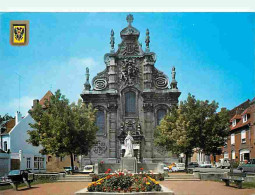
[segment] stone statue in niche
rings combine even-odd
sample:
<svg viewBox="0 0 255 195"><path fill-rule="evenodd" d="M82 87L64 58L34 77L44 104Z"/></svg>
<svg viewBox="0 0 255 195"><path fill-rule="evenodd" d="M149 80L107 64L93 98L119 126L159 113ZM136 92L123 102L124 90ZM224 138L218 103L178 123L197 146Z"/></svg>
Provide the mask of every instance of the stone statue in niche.
<svg viewBox="0 0 255 195"><path fill-rule="evenodd" d="M132 136L131 137L131 133L132 132L128 131L128 134L124 141L125 148L126 148L125 152L124 157L132 157L134 156L133 145L134 140Z"/></svg>

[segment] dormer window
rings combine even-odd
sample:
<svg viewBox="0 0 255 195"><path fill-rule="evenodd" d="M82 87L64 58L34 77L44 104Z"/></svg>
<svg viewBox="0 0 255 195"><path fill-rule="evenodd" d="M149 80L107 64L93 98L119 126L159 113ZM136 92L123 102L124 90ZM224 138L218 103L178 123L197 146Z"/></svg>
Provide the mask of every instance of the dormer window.
<svg viewBox="0 0 255 195"><path fill-rule="evenodd" d="M243 123L247 122L247 117L248 119L247 114L246 114L242 117L243 119Z"/></svg>
<svg viewBox="0 0 255 195"><path fill-rule="evenodd" d="M232 124L233 127L236 126L236 119L233 119Z"/></svg>

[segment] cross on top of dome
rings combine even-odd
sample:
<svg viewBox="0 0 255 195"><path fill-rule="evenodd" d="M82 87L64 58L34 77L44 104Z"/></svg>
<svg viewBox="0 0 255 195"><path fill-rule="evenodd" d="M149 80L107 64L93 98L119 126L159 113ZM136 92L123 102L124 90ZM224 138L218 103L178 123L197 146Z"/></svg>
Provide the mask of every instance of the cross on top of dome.
<svg viewBox="0 0 255 195"><path fill-rule="evenodd" d="M132 23L134 19L132 14L129 14L126 18L126 19L129 24L129 26L131 26L131 22Z"/></svg>

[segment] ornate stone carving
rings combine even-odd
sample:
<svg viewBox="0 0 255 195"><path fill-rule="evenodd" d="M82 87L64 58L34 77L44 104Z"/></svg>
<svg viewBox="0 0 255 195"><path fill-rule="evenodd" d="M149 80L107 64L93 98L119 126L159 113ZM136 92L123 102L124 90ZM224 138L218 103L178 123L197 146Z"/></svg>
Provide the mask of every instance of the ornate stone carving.
<svg viewBox="0 0 255 195"><path fill-rule="evenodd" d="M145 41L146 45L146 52L149 52L150 50L149 45L150 41L149 30L148 28L146 31L146 37Z"/></svg>
<svg viewBox="0 0 255 195"><path fill-rule="evenodd" d="M94 153L99 154L97 155L101 155L104 154L107 148L106 144L104 142L98 141L97 143L93 148Z"/></svg>
<svg viewBox="0 0 255 195"><path fill-rule="evenodd" d="M151 55L146 55L144 61L145 59L145 63L151 62L154 63L156 62L156 55L154 54L149 54Z"/></svg>
<svg viewBox="0 0 255 195"><path fill-rule="evenodd" d="M124 59L122 62L123 66L122 64L121 77L121 81L125 82L124 83L124 84L133 85L135 84L138 78L139 74L139 70L135 65L135 58L130 58L132 59Z"/></svg>
<svg viewBox="0 0 255 195"><path fill-rule="evenodd" d="M110 65L110 57L107 55L104 56L104 61L107 67L108 66Z"/></svg>
<svg viewBox="0 0 255 195"><path fill-rule="evenodd" d="M128 14L130 15L127 15L126 19L129 24L129 26L131 26L131 22L132 23L134 19L132 14Z"/></svg>
<svg viewBox="0 0 255 195"><path fill-rule="evenodd" d="M176 74L175 68L173 65L172 70L172 74L171 72L172 76L172 80L170 84L170 88L173 89L178 89L177 84L177 82L175 78Z"/></svg>
<svg viewBox="0 0 255 195"><path fill-rule="evenodd" d="M154 82L153 82L155 87L159 89L164 89L168 88L168 81L167 77L164 73L160 71L155 68L154 67L153 74Z"/></svg>
<svg viewBox="0 0 255 195"><path fill-rule="evenodd" d="M164 77L158 77L154 80L155 84L155 87L159 89L163 89L167 88L168 84L168 80Z"/></svg>
<svg viewBox="0 0 255 195"><path fill-rule="evenodd" d="M175 80L175 74L176 76L175 68L173 65L172 72L172 80Z"/></svg>
<svg viewBox="0 0 255 195"><path fill-rule="evenodd" d="M104 79L99 78L99 79L94 80L94 85L93 83L94 87L94 90L102 90L106 88L107 86L107 81Z"/></svg>
<svg viewBox="0 0 255 195"><path fill-rule="evenodd" d="M136 120L134 119L127 119L125 122L125 131L127 132L128 131L135 132L136 130Z"/></svg>
<svg viewBox="0 0 255 195"><path fill-rule="evenodd" d="M112 28L111 33L110 43L111 45L111 52L114 52L114 45L115 43L114 32Z"/></svg>
<svg viewBox="0 0 255 195"><path fill-rule="evenodd" d="M85 90L89 91L91 87L90 83L89 82L89 74L90 76L89 72L89 68L87 66L86 71L86 81L84 85Z"/></svg>
<svg viewBox="0 0 255 195"><path fill-rule="evenodd" d="M153 103L145 103L144 102L143 107L144 112L153 112L154 110L154 108Z"/></svg>
<svg viewBox="0 0 255 195"><path fill-rule="evenodd" d="M119 106L115 103L109 103L107 106L108 110L111 111L116 111L118 107Z"/></svg>
<svg viewBox="0 0 255 195"><path fill-rule="evenodd" d="M131 41L133 42L130 42L126 41L125 43L124 41L120 49L120 54L124 56L131 55L138 55L139 53L139 45L135 42Z"/></svg>

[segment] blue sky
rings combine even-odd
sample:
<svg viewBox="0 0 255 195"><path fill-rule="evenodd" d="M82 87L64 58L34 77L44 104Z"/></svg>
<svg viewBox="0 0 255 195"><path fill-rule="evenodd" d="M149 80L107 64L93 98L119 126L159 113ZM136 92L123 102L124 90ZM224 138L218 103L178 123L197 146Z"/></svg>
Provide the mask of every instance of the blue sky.
<svg viewBox="0 0 255 195"><path fill-rule="evenodd" d="M77 101L82 91L85 80L85 68L89 66L91 75L90 79L105 68L103 56L110 51L110 32L113 28L115 32L115 49L121 40L119 34L121 30L127 26L126 17L127 13L0 13L0 115L7 113L13 115L18 110L19 100L19 83L17 73L22 75L20 95L21 111L24 116L31 106L33 99L40 99L50 88L53 92L59 89L72 101ZM176 67L178 86L182 93L179 100L184 100L189 92L202 100L216 100L220 106L230 109L248 99L252 99L255 95L255 58L254 54L255 24L255 13L132 13L134 17L133 25L141 32L139 40L145 49L145 32L149 27L151 37L150 48L157 56L156 67L171 77L171 70L172 66ZM28 46L20 47L11 46L9 42L9 25L11 20L30 20L30 34Z"/></svg>

